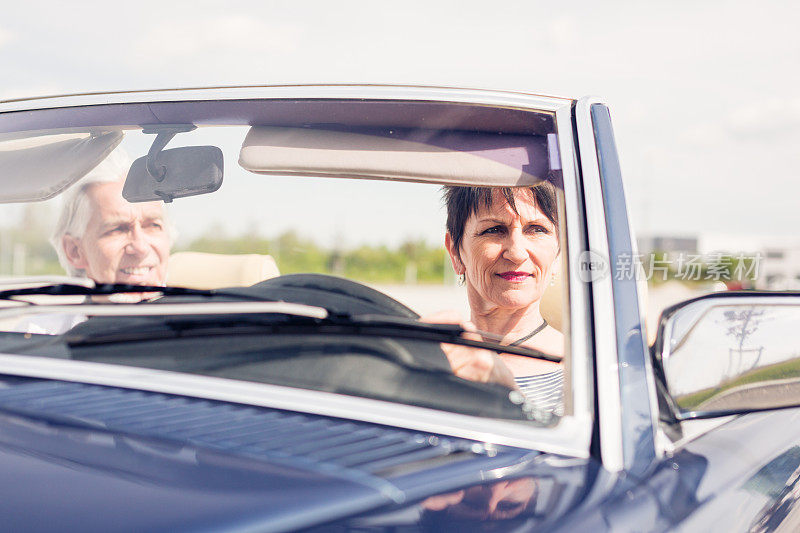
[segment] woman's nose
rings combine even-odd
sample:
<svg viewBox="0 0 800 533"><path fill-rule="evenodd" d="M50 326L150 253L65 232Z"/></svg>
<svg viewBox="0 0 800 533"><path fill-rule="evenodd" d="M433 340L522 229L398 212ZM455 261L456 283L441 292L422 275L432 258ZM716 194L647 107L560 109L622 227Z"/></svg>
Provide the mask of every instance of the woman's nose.
<svg viewBox="0 0 800 533"><path fill-rule="evenodd" d="M504 257L510 261L515 262L521 262L527 259L528 255L527 242L521 231L511 231L506 240L504 252Z"/></svg>

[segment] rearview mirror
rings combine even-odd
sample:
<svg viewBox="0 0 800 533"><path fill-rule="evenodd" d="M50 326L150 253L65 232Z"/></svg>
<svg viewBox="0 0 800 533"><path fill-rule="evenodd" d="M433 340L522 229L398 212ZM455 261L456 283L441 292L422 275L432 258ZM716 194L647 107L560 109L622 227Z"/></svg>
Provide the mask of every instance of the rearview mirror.
<svg viewBox="0 0 800 533"><path fill-rule="evenodd" d="M663 312L655 346L655 363L669 395L668 402L677 420L707 418L800 405L800 294L749 292L714 294L684 302Z"/></svg>
<svg viewBox="0 0 800 533"><path fill-rule="evenodd" d="M122 195L128 202L139 202L160 201L169 202L177 198L209 193L218 190L222 183L223 173L223 155L221 150L214 146L190 146L160 151L155 158L155 165L161 170L160 174L153 175L148 168L148 155L136 159L129 170L123 189Z"/></svg>

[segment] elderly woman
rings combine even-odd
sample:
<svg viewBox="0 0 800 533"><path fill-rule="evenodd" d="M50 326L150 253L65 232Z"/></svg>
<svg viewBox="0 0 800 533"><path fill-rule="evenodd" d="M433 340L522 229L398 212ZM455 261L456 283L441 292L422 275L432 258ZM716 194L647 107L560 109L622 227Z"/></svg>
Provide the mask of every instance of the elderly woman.
<svg viewBox="0 0 800 533"><path fill-rule="evenodd" d="M505 344L528 347L553 355L563 355L563 335L548 324L540 312L539 303L546 288L551 282L560 251L555 187L547 182L533 187L495 188L473 187L446 187L444 195L447 209L447 230L445 242L454 270L466 287L471 314L467 328L499 335ZM540 409L560 415L563 371L560 364L517 355L503 354L492 356L476 351L450 349L446 351L456 374L467 379L498 382L519 389Z"/></svg>

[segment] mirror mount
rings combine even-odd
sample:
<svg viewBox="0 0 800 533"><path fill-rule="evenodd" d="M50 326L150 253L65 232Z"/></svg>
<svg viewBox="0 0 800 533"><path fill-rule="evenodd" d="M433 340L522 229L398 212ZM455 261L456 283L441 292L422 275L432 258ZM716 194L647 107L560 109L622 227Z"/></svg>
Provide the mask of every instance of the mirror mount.
<svg viewBox="0 0 800 533"><path fill-rule="evenodd" d="M164 165L158 165L155 160L159 154L166 146L170 141L174 137L179 133L189 132L195 130L196 126L192 124L179 125L168 125L144 126L142 130L143 134L156 134L156 138L151 146L146 157L146 169L149 175L159 183L163 181L167 170ZM172 201L164 199L165 202Z"/></svg>

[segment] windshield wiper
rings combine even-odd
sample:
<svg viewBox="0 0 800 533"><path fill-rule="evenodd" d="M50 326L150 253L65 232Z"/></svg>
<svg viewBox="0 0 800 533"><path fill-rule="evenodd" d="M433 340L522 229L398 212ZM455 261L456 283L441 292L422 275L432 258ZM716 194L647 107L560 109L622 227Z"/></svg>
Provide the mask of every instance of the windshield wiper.
<svg viewBox="0 0 800 533"><path fill-rule="evenodd" d="M0 277L0 288L5 287L11 288L16 287L32 287L59 284L67 284L87 286L95 286L95 282L91 279L87 278L59 275L43 275L45 276Z"/></svg>
<svg viewBox="0 0 800 533"><path fill-rule="evenodd" d="M16 299L21 296L109 296L117 294L140 293L158 293L164 296L200 296L212 298L224 297L238 300L259 301L274 301L269 299L243 293L218 290L211 290L166 286L155 286L120 284L94 284L59 283L37 286L0 290L0 300L5 300L36 304ZM140 303L148 303L147 299Z"/></svg>
<svg viewBox="0 0 800 533"><path fill-rule="evenodd" d="M519 355L555 362L560 362L563 358L532 349L519 346L506 345L499 342L500 337L486 332L474 332L491 341L480 341L465 338L461 335L468 332L457 324L426 323L407 318L382 315L359 315L352 317L331 317L332 322L344 318L343 326L356 328L362 333L367 335L388 336L416 339L426 338L430 340L457 345L486 349L500 353Z"/></svg>
<svg viewBox="0 0 800 533"><path fill-rule="evenodd" d="M385 315L352 315L329 312L327 317L322 318L279 313L268 315L264 313L255 314L245 313L210 317L196 316L180 316L162 317L158 322L119 324L112 328L94 332L80 327L66 334L69 346L80 346L193 337L277 334L310 335L352 335L436 342L491 350L495 352L525 356L560 363L561 357L548 354L533 349L465 338L466 331L458 324L443 324L420 322L415 319Z"/></svg>
<svg viewBox="0 0 800 533"><path fill-rule="evenodd" d="M164 318L163 323L169 327L158 332L146 327L147 333L143 338L144 331L136 326L113 330L99 335L87 335L69 339L70 344L82 345L132 341L144 338L171 338L177 335L230 335L238 333L249 334L264 332L265 325L273 333L288 332L287 328L301 328L305 334L349 334L431 341L491 350L500 353L519 355L560 363L561 358L529 348L499 344L499 338L490 334L479 332L484 338L489 338L491 342L468 339L462 336L466 331L458 324L441 324L420 322L414 319L387 315L353 315L326 310L328 316L324 318L310 318L306 316L295 316L290 313L277 313L287 317L282 319L265 319L262 314L237 314L233 317L214 315L213 325L206 320L183 317L179 320ZM130 293L156 293L166 296L194 296L263 302L276 301L259 296L213 289L196 289L180 287L119 284L99 284L92 286L68 283L0 290L0 300L21 302L16 297L25 296L107 296ZM147 300L140 303L155 303Z"/></svg>

